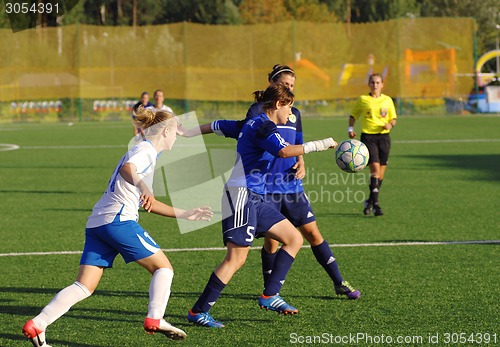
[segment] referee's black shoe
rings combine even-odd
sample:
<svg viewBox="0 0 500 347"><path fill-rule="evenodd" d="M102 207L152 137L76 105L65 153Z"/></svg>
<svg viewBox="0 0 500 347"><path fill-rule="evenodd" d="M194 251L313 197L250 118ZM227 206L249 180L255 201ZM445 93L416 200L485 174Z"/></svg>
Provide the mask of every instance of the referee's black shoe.
<svg viewBox="0 0 500 347"><path fill-rule="evenodd" d="M371 201L370 200L366 200L364 203L364 209L363 211L364 215L370 215L372 207Z"/></svg>
<svg viewBox="0 0 500 347"><path fill-rule="evenodd" d="M373 205L374 215L376 216L380 216L384 215L384 214L381 208L378 203L376 203Z"/></svg>

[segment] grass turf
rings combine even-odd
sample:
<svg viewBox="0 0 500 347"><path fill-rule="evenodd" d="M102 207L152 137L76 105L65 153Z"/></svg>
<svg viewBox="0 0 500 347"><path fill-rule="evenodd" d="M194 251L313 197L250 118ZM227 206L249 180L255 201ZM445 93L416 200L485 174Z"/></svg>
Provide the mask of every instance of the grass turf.
<svg viewBox="0 0 500 347"><path fill-rule="evenodd" d="M282 291L283 296L301 312L295 317L284 317L258 309L256 299L262 289L259 251L251 251L246 265L236 274L211 313L227 325L224 330L212 330L188 325L185 316L203 288L211 272L224 256L224 251L167 252L176 272L166 318L188 332L185 346L272 346L308 342L331 342L343 336L356 335L358 345L374 345L368 338L392 337L423 337L405 345L430 345L429 337L439 333L439 345L445 345L446 333L496 333L496 343L500 345L498 287L500 256L498 244L367 247L336 247L334 252L345 278L362 291L362 298L355 302L334 297L331 282L308 248L300 252ZM332 151L306 155L308 171L306 183L322 233L329 242L338 244L486 240L499 239L500 118L494 116L438 117L402 117L392 133L393 146L390 163L379 198L386 215L379 218L362 216L360 199L367 193L368 172L353 175L342 173L334 164ZM8 124L0 128L1 142L20 145L20 150L0 152L0 197L3 202L0 253L66 251L82 251L85 223L93 205L99 198L131 135L131 126L121 123L82 123L69 127L64 124ZM56 346L152 346L173 343L162 336L148 336L142 330L142 322L146 311L150 276L135 264L127 265L118 257L113 270L107 271L94 296L76 305L69 313L49 327L47 341ZM59 290L72 282L76 274L79 255L0 256L0 346L20 346L29 344L19 332L25 321L35 315ZM181 235L174 220L141 213L141 223L164 248L221 247L220 224ZM332 136L338 140L346 139L346 119L304 119L306 140ZM211 149L220 145L231 146L232 141L212 135L205 138Z"/></svg>

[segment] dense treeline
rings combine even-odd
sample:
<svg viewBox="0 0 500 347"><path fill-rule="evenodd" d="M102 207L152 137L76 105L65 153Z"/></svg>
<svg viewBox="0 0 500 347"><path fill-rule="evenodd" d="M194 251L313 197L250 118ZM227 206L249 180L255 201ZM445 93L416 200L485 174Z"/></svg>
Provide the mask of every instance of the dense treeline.
<svg viewBox="0 0 500 347"><path fill-rule="evenodd" d="M496 40L500 32L495 26L500 23L500 6L498 0L325 0L212 0L208 1L190 0L66 0L66 5L70 7L77 3L72 10L62 18L49 20L47 25L61 25L78 23L100 25L143 25L173 23L185 21L209 24L242 24L269 23L294 19L303 21L359 23L380 21L403 17L475 17L478 27L478 47L480 52L495 48ZM0 27L9 27L8 18L3 10L0 15Z"/></svg>

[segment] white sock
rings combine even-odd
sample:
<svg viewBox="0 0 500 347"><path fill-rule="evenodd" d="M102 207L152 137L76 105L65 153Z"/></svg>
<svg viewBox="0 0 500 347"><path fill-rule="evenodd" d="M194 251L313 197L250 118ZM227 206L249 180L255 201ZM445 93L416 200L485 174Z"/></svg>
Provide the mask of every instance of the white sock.
<svg viewBox="0 0 500 347"><path fill-rule="evenodd" d="M32 319L38 329L45 331L48 325L52 324L56 320L66 313L72 306L90 296L91 293L84 285L77 281L76 280L73 284L61 290L51 301L48 305L43 308L39 315Z"/></svg>
<svg viewBox="0 0 500 347"><path fill-rule="evenodd" d="M160 268L154 272L150 285L149 292L149 298L148 312L147 317L155 319L162 319L165 313L169 298L170 294L170 290L174 273L172 269L166 268Z"/></svg>

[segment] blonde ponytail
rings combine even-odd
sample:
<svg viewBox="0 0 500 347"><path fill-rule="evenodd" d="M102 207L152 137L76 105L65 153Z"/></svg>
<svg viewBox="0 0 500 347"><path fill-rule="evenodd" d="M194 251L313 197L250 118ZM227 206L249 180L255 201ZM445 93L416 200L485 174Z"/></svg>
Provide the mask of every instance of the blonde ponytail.
<svg viewBox="0 0 500 347"><path fill-rule="evenodd" d="M155 111L155 109L150 108L146 108L142 105L140 105L135 109L133 111L133 125L138 128L146 129L158 123L174 118L173 114L167 111Z"/></svg>

